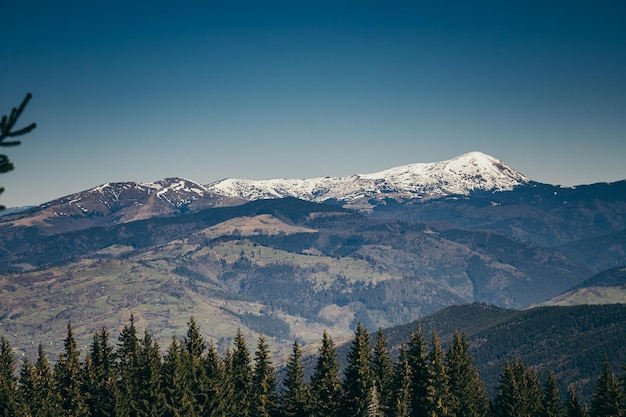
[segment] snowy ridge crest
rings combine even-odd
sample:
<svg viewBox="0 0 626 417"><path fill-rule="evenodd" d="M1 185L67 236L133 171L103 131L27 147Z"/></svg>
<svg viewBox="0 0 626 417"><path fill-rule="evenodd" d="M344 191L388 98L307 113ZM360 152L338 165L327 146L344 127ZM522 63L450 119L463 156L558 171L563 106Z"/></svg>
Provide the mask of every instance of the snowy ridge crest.
<svg viewBox="0 0 626 417"><path fill-rule="evenodd" d="M207 190L217 194L251 200L270 198L293 197L311 201L320 202L331 199L343 201L349 205L361 203L365 200L390 198L399 199L426 199L442 197L450 195L467 195L473 191L506 191L530 181L528 178L508 166L502 161L480 152L470 152L450 160L432 163L418 163L401 166L369 174L361 174L344 177L325 177L309 179L281 179L261 180L227 179L207 185Z"/></svg>
<svg viewBox="0 0 626 417"><path fill-rule="evenodd" d="M37 209L50 211L51 216L64 217L79 215L90 216L101 216L122 210L129 207L134 207L138 210L145 210L144 216L149 216L155 207L170 207L175 210L185 207L207 196L207 190L201 185L189 180L180 178L168 178L155 182L116 182L103 184L88 190L57 199L41 205ZM136 219L136 215L126 215L131 219ZM155 201L160 201L163 203L155 205Z"/></svg>
<svg viewBox="0 0 626 417"><path fill-rule="evenodd" d="M181 178L168 178L163 180L155 182L129 182L107 183L103 184L92 189L63 198L70 205L79 204L83 201L90 200L97 196L100 202L118 202L129 197L136 198L141 195L153 195L174 206L180 206L188 203L198 198L205 196L207 190L201 185L189 180Z"/></svg>

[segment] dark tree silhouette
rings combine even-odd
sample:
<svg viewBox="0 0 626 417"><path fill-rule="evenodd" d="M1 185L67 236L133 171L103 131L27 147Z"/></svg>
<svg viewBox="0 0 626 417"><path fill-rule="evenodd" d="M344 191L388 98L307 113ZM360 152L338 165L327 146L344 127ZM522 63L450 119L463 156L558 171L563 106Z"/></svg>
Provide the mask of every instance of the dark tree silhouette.
<svg viewBox="0 0 626 417"><path fill-rule="evenodd" d="M0 124L0 146L9 147L20 145L22 143L17 140L6 141L6 139L17 137L28 133L37 127L35 122L23 128L14 130L15 125L32 96L29 92L18 108L13 108L9 116L3 115ZM14 166L6 154L0 154L0 173L6 173L13 170ZM0 187L0 194L4 191L4 187ZM6 208L0 204L0 211Z"/></svg>

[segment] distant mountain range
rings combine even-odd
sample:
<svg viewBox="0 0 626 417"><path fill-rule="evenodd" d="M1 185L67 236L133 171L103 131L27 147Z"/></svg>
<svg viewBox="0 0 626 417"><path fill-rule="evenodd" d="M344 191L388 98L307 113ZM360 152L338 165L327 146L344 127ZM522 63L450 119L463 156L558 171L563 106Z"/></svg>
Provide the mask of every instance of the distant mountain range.
<svg viewBox="0 0 626 417"><path fill-rule="evenodd" d="M445 162L407 165L371 174L301 180L223 180L205 186L179 177L151 183L109 183L0 218L0 320L4 332L60 342L67 320L75 321L77 334L87 337L104 323L113 329L124 324L132 311L140 322L149 320L159 338L182 334L188 317L194 313L209 334L226 343L239 326L251 334L261 331L278 341L298 337L305 342L317 340L324 327L337 337L348 337L356 320L373 327L399 325L451 305L480 301L506 308L523 308L545 302L570 290L603 270L626 266L626 181L565 188L532 181L495 158L474 151Z"/></svg>
<svg viewBox="0 0 626 417"><path fill-rule="evenodd" d="M251 201L260 199L294 197L309 201L320 202L336 201L344 205L360 209L367 209L384 200L393 199L398 201L415 200L427 200L454 195L466 196L475 191L486 191L493 192L509 190L529 182L528 179L499 160L479 152L471 152L450 160L436 163L419 163L401 166L371 174L354 175L346 177L327 177L301 180L289 179L259 180L227 179L206 186L209 191L219 195Z"/></svg>

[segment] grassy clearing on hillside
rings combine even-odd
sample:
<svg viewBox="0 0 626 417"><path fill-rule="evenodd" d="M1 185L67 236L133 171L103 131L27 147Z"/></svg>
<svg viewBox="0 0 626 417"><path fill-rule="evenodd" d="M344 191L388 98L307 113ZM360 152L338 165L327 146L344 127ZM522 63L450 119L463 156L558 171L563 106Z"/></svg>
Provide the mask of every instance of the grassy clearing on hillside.
<svg viewBox="0 0 626 417"><path fill-rule="evenodd" d="M594 305L609 304L617 304L619 303L626 304L626 287L598 287L594 286L584 288L569 292L554 298L548 302L542 304L540 305L561 306L572 306L584 304Z"/></svg>

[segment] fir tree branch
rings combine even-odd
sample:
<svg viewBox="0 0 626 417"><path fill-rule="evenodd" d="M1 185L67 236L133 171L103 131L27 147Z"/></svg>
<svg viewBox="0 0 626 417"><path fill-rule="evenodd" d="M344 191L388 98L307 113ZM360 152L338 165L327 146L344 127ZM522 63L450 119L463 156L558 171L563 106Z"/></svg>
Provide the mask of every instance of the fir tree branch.
<svg viewBox="0 0 626 417"><path fill-rule="evenodd" d="M25 127L15 131L12 130L28 103L32 97L32 93L28 93L18 108L13 108L9 116L4 115L0 123L0 146L16 146L20 144L20 141L14 141L4 142L5 138L17 137L28 133L37 127L35 122Z"/></svg>

